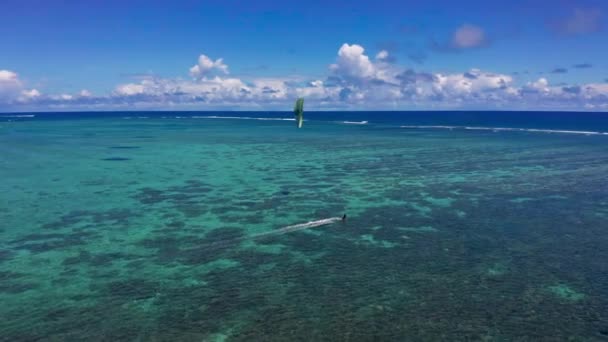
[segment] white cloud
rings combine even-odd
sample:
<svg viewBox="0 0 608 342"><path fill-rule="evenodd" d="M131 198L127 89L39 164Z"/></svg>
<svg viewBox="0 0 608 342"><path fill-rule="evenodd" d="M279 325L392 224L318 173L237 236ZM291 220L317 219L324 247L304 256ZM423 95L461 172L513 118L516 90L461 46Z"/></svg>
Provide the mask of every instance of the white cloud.
<svg viewBox="0 0 608 342"><path fill-rule="evenodd" d="M7 70L0 70L0 82L5 83L20 83L18 77L18 75L14 72Z"/></svg>
<svg viewBox="0 0 608 342"><path fill-rule="evenodd" d="M330 65L330 70L339 75L354 79L365 79L374 77L375 73L375 68L368 56L364 54L365 50L362 46L355 44L351 45L344 43L340 48L338 52L338 57L335 64Z"/></svg>
<svg viewBox="0 0 608 342"><path fill-rule="evenodd" d="M550 92L549 83L547 79L545 78L540 78L536 81L532 82L528 82L525 87L522 88L523 91L532 92L542 93L546 94Z"/></svg>
<svg viewBox="0 0 608 342"><path fill-rule="evenodd" d="M453 34L451 41L451 45L453 48L462 49L473 48L483 46L487 42L485 33L483 29L475 25L465 24L458 28Z"/></svg>
<svg viewBox="0 0 608 342"><path fill-rule="evenodd" d="M32 90L22 90L20 95L18 98L18 100L24 102L24 101L28 101L39 97L41 96L41 94L38 90L34 89L30 89Z"/></svg>
<svg viewBox="0 0 608 342"><path fill-rule="evenodd" d="M452 74L450 75L436 74L436 86L440 89L453 94L469 94L506 88L512 81L512 77L507 75L487 73L481 71L477 69L473 69L468 72L463 74Z"/></svg>
<svg viewBox="0 0 608 342"><path fill-rule="evenodd" d="M119 95L124 95L128 96L132 95L143 94L145 90L145 88L143 84L134 84L130 83L132 84L126 84L117 86L115 92Z"/></svg>
<svg viewBox="0 0 608 342"><path fill-rule="evenodd" d="M556 108L600 110L608 105L608 83L598 83L575 85L553 85L545 78L523 84L515 80L510 75L474 69L461 73L442 73L416 72L385 61L390 55L384 50L377 53L372 61L366 54L363 46L344 44L339 48L335 64L331 64L327 79L296 76L286 77L241 79L207 72L193 79L167 78L149 76L134 82L119 85L107 96L94 96L86 89L73 94L45 95L34 89L26 90L15 72L0 71L0 90L7 94L7 89L12 89L10 97L0 97L0 104L39 106L45 108L59 107L64 108L83 106L89 108L144 108L148 107L163 108L178 106L201 109L225 108L264 109L276 109L289 110L295 98L302 96L306 98L308 108L320 109L351 108L363 109L450 108L489 108L535 109ZM213 61L205 57L200 65L206 65L206 71L228 71L221 58Z"/></svg>
<svg viewBox="0 0 608 342"><path fill-rule="evenodd" d="M322 80L313 80L315 81L311 81L310 84L313 87L323 87L324 84Z"/></svg>
<svg viewBox="0 0 608 342"><path fill-rule="evenodd" d="M218 71L224 74L228 74L229 73L227 65L223 63L222 57L214 61L207 56L202 53L199 57L197 64L190 68L190 73L192 77L197 78L201 78L210 75L213 71Z"/></svg>
<svg viewBox="0 0 608 342"><path fill-rule="evenodd" d="M0 100L3 99L5 100L14 98L16 96L21 92L23 86L16 73L8 70L0 70Z"/></svg>
<svg viewBox="0 0 608 342"><path fill-rule="evenodd" d="M80 91L78 95L81 97L91 97L92 95L93 94L89 91L85 89L84 89Z"/></svg>
<svg viewBox="0 0 608 342"><path fill-rule="evenodd" d="M39 98L42 94L36 89L25 89L23 82L19 78L18 74L12 71L6 70L0 70L0 106L13 103L14 102L27 102L33 99Z"/></svg>
<svg viewBox="0 0 608 342"><path fill-rule="evenodd" d="M376 59L382 61L387 59L389 55L388 51L384 50L382 50L376 54Z"/></svg>

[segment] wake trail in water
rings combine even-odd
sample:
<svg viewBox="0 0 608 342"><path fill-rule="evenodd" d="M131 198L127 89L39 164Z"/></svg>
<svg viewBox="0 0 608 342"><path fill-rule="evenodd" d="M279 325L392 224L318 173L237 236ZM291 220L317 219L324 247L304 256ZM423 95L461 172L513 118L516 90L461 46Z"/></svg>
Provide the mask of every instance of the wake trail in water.
<svg viewBox="0 0 608 342"><path fill-rule="evenodd" d="M301 224L291 225L267 232L260 233L249 236L248 238L253 239L274 235L280 235L296 231L312 228L320 226L332 224L343 219L339 217L333 217L331 218L324 219L303 223Z"/></svg>
<svg viewBox="0 0 608 342"><path fill-rule="evenodd" d="M209 243L203 245L206 247L216 248L231 247L240 242L247 240L254 240L272 236L276 236L312 228L327 225L329 225L342 220L342 217L332 217L330 218L322 219L299 224L282 227L274 230L240 237L232 239L228 239Z"/></svg>

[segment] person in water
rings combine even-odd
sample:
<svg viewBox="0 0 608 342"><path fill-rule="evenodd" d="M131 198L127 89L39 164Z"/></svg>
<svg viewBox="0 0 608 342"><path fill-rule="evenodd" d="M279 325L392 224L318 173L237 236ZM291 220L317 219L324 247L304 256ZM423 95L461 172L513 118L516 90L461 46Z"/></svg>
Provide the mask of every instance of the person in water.
<svg viewBox="0 0 608 342"><path fill-rule="evenodd" d="M346 221L347 216L345 213L342 218L342 221Z"/></svg>

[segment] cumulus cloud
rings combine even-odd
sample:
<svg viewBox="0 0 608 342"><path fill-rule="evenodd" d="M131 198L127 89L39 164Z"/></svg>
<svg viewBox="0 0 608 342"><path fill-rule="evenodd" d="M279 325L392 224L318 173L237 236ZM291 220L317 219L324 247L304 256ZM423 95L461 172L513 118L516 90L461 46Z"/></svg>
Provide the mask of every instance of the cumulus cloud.
<svg viewBox="0 0 608 342"><path fill-rule="evenodd" d="M86 90L70 94L45 95L34 89L26 89L16 73L4 70L0 72L0 94L11 94L0 98L0 105L40 107L45 109L60 108L164 108L183 107L197 109L231 108L256 109L289 109L294 99L301 96L306 98L309 108L320 109L347 109L351 108L396 109L415 108L428 109L455 108L550 109L554 108L599 110L608 106L608 84L602 83L573 85L565 84L551 84L546 77L525 83L519 82L511 75L472 68L463 72L441 73L407 69L389 61L392 55L386 50L379 50L371 59L362 45L345 43L338 50L335 62L330 65L326 77L307 78L302 76L243 79L227 75L228 67L220 58L214 61L207 58L199 59L197 77L184 79L147 76L132 82L118 85L107 95L96 96Z"/></svg>
<svg viewBox="0 0 608 342"><path fill-rule="evenodd" d="M590 8L586 9L576 8L569 16L555 20L550 23L550 27L557 33L563 35L577 35L597 32L602 29L602 24L603 14L601 10L596 8Z"/></svg>
<svg viewBox="0 0 608 342"><path fill-rule="evenodd" d="M350 45L345 43L339 48L337 62L334 64L330 65L330 69L335 73L348 78L357 79L368 79L374 77L375 71L374 66L367 55L364 54L365 50L362 46L356 44Z"/></svg>
<svg viewBox="0 0 608 342"><path fill-rule="evenodd" d="M89 91L85 89L84 89L80 91L78 95L81 97L91 97L92 95L93 94Z"/></svg>
<svg viewBox="0 0 608 342"><path fill-rule="evenodd" d="M545 78L539 78L537 81L533 82L528 82L525 87L522 88L523 93L524 92L541 93L548 93L549 91L548 84L549 86L548 80Z"/></svg>
<svg viewBox="0 0 608 342"><path fill-rule="evenodd" d="M466 49L480 47L486 44L487 40L486 35L483 29L475 25L465 24L460 27L453 33L450 46L457 49Z"/></svg>
<svg viewBox="0 0 608 342"><path fill-rule="evenodd" d="M144 93L145 88L143 84L123 84L125 85L120 85L116 87L115 93L119 95L123 95L128 96L140 94Z"/></svg>
<svg viewBox="0 0 608 342"><path fill-rule="evenodd" d="M202 53L199 57L197 64L190 68L190 73L192 77L197 78L201 78L209 75L215 72L220 72L224 74L228 74L229 73L227 65L223 63L222 57L214 61L207 56Z"/></svg>
<svg viewBox="0 0 608 342"><path fill-rule="evenodd" d="M13 103L26 102L41 96L41 93L35 89L26 89L22 80L20 80L18 74L9 70L0 70L0 106Z"/></svg>
<svg viewBox="0 0 608 342"><path fill-rule="evenodd" d="M41 94L38 90L34 89L30 89L32 90L22 90L20 96L16 99L20 102L27 102L34 99L38 98L42 95Z"/></svg>
<svg viewBox="0 0 608 342"><path fill-rule="evenodd" d="M357 44L350 45L346 43L339 48L336 64L331 64L329 68L332 74L329 79L330 83L343 84L348 84L352 86L367 86L373 84L377 86L384 83L397 83L396 76L399 69L391 63L392 59L388 51L384 50L379 51L373 61L365 53L365 49L361 46Z"/></svg>
<svg viewBox="0 0 608 342"><path fill-rule="evenodd" d="M12 98L20 93L22 89L22 84L18 77L17 73L7 70L0 70L0 99L7 99Z"/></svg>

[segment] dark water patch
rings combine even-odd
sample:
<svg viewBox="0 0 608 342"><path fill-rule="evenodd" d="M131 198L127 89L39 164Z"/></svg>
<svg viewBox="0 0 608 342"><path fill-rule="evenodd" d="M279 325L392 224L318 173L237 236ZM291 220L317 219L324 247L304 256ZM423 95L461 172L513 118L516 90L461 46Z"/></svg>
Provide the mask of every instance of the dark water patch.
<svg viewBox="0 0 608 342"><path fill-rule="evenodd" d="M141 269L149 264L149 261L148 261L141 259L142 260L137 260L126 263L125 266L126 269L135 270L141 270Z"/></svg>
<svg viewBox="0 0 608 342"><path fill-rule="evenodd" d="M186 248L179 250L178 258L179 262L188 265L199 265L211 262L222 258L226 250L226 249L233 248L237 245L235 243L225 242L221 242L213 245L199 246L192 247Z"/></svg>
<svg viewBox="0 0 608 342"><path fill-rule="evenodd" d="M84 180L80 182L81 185L88 186L100 186L108 184L106 183L108 182L104 179L96 179L92 180Z"/></svg>
<svg viewBox="0 0 608 342"><path fill-rule="evenodd" d="M140 191L133 197L138 200L143 204L154 204L162 202L168 199L164 195L163 191L147 187L138 190Z"/></svg>
<svg viewBox="0 0 608 342"><path fill-rule="evenodd" d="M71 295L69 298L74 301L86 301L91 299L95 297L95 296L87 294L74 294L76 295Z"/></svg>
<svg viewBox="0 0 608 342"><path fill-rule="evenodd" d="M282 257L276 254L256 251L249 249L247 250L233 250L228 254L230 259L233 259L239 262L244 269L252 269L263 265L271 263Z"/></svg>
<svg viewBox="0 0 608 342"><path fill-rule="evenodd" d="M120 145L116 146L111 146L108 148L113 149L138 149L142 147L138 146L123 146Z"/></svg>
<svg viewBox="0 0 608 342"><path fill-rule="evenodd" d="M218 316L213 316L209 313L206 305L201 303L206 303L210 302L217 292L217 288L212 288L208 286L188 286L186 287L173 287L163 291L163 295L158 298L158 306L161 310L158 321L159 327L159 332L173 336L181 337L190 332L197 332L201 331L207 333L219 331L224 324Z"/></svg>
<svg viewBox="0 0 608 342"><path fill-rule="evenodd" d="M250 208L254 207L257 203L257 202L249 200L236 200L238 201L233 201L233 204L240 207Z"/></svg>
<svg viewBox="0 0 608 342"><path fill-rule="evenodd" d="M103 158L99 160L108 161L127 161L131 160L131 158L121 157L110 157L106 158Z"/></svg>
<svg viewBox="0 0 608 342"><path fill-rule="evenodd" d="M207 208L201 205L197 204L179 204L174 206L175 209L179 211L184 215L189 218L193 218L198 217L206 213L207 212Z"/></svg>
<svg viewBox="0 0 608 342"><path fill-rule="evenodd" d="M243 230L239 228L232 228L226 227L228 228L220 228L214 229L205 234L204 238L203 243L212 243L228 241L234 240L238 240L244 236Z"/></svg>
<svg viewBox="0 0 608 342"><path fill-rule="evenodd" d="M86 245L90 239L97 237L99 234L95 232L85 231L81 231L68 234L52 234L54 238L41 238L46 234L33 234L38 239L30 240L26 238L17 240L13 242L15 245L14 249L21 249L30 251L32 253L40 253L58 249L63 249L77 246ZM45 241L43 242L29 242L31 241Z"/></svg>
<svg viewBox="0 0 608 342"><path fill-rule="evenodd" d="M72 211L65 215L61 216L59 220L43 224L42 227L44 229L62 229L76 224L84 220L89 214L85 211Z"/></svg>
<svg viewBox="0 0 608 342"><path fill-rule="evenodd" d="M263 216L259 215L250 215L242 217L241 218L241 222L245 223L246 224L259 224L264 222L265 221Z"/></svg>
<svg viewBox="0 0 608 342"><path fill-rule="evenodd" d="M122 301L128 301L146 299L156 296L160 288L160 283L141 278L135 278L133 279L127 279L109 282L101 290L102 292L115 299Z"/></svg>
<svg viewBox="0 0 608 342"><path fill-rule="evenodd" d="M233 228L218 228L220 229L215 229L205 235L201 242L201 243L189 248L182 249L180 252L180 258L184 264L203 264L229 256L231 251L235 249L240 245L243 234L241 229Z"/></svg>
<svg viewBox="0 0 608 342"><path fill-rule="evenodd" d="M105 211L98 211L80 210L72 211L65 215L61 216L59 220L41 225L43 229L61 229L70 227L79 224L91 222L97 224L107 224L124 226L128 224L130 219L140 216L129 209L116 209L112 209Z"/></svg>
<svg viewBox="0 0 608 342"><path fill-rule="evenodd" d="M70 235L69 234L53 233L44 234L38 233L32 233L34 234L29 234L21 238L17 239L11 241L12 244L18 244L25 243L33 241L50 240L59 239L63 239Z"/></svg>
<svg viewBox="0 0 608 342"><path fill-rule="evenodd" d="M212 190L211 186L201 181L197 180L189 180L185 182L185 185L179 186L172 186L166 189L165 191L181 194L202 195L207 193Z"/></svg>
<svg viewBox="0 0 608 342"><path fill-rule="evenodd" d="M132 197L144 204L154 204L164 202L170 202L177 206L183 207L193 217L198 216L201 214L188 209L189 206L203 208L200 205L201 197L211 191L211 187L200 181L196 180L188 180L184 186L172 186L165 189L156 189L148 187L142 188Z"/></svg>
<svg viewBox="0 0 608 342"><path fill-rule="evenodd" d="M275 237L271 237L267 238L259 239L262 243L268 239L271 241L274 239L281 239L282 243L286 245L291 249L299 251L316 251L320 252L324 250L329 245L329 241L324 237L318 235L308 234L301 232L297 232L295 233L287 234Z"/></svg>
<svg viewBox="0 0 608 342"><path fill-rule="evenodd" d="M126 209L111 209L111 210L99 212L95 212L91 214L92 220L95 223L99 223L120 224L124 225L128 224L129 220L134 217L138 216L133 211Z"/></svg>
<svg viewBox="0 0 608 342"><path fill-rule="evenodd" d="M166 226L170 228L177 229L181 229L185 227L186 226L185 222L181 221L172 221L166 224Z"/></svg>
<svg viewBox="0 0 608 342"><path fill-rule="evenodd" d="M188 246L195 245L200 245L194 248L205 248L200 246L201 240L195 237L178 237L170 235L165 235L157 237L145 239L139 242L141 246L155 250L155 261L160 264L166 264L176 262L180 262L189 257L189 253Z"/></svg>
<svg viewBox="0 0 608 342"><path fill-rule="evenodd" d="M223 215L219 215L219 219L223 222L230 223L238 223L247 225L248 224L257 224L264 223L265 221L263 216L261 215L257 215L239 216L229 214L225 214Z"/></svg>
<svg viewBox="0 0 608 342"><path fill-rule="evenodd" d="M90 252L86 251L80 251L80 252L77 256L69 257L65 258L62 263L62 265L67 266L69 266L84 263L90 260L91 254Z"/></svg>
<svg viewBox="0 0 608 342"><path fill-rule="evenodd" d="M165 235L154 238L143 239L139 244L147 248L155 249L155 261L161 264L177 262L192 265L207 263L224 257L241 243L243 234L241 229L233 228L219 228L211 231L201 238L197 236L182 236L178 237L170 235Z"/></svg>
<svg viewBox="0 0 608 342"><path fill-rule="evenodd" d="M180 261L182 257L181 248L184 238L177 238L169 236L161 236L154 238L146 239L140 242L141 245L147 248L155 249L155 260L161 264L165 264ZM136 261L127 265L128 268L133 266L138 267L139 263L140 262Z"/></svg>
<svg viewBox="0 0 608 342"><path fill-rule="evenodd" d="M37 285L33 283L12 282L8 281L10 282L1 282L0 285L0 293L13 294L17 294L25 292L29 290L37 289Z"/></svg>
<svg viewBox="0 0 608 342"><path fill-rule="evenodd" d="M74 268L64 268L64 270L59 273L60 276L67 277L71 277L78 276L79 272L79 270Z"/></svg>
<svg viewBox="0 0 608 342"><path fill-rule="evenodd" d="M37 288L36 284L25 282L21 279L26 277L26 275L22 273L9 271L0 271L0 293L13 294L17 294L33 289Z"/></svg>
<svg viewBox="0 0 608 342"><path fill-rule="evenodd" d="M0 282L12 281L26 276L26 274L17 272L7 271L0 271Z"/></svg>
<svg viewBox="0 0 608 342"><path fill-rule="evenodd" d="M15 254L13 251L6 249L0 249L0 264L1 264L12 259L13 258Z"/></svg>
<svg viewBox="0 0 608 342"><path fill-rule="evenodd" d="M124 261L125 260L129 260L138 256L119 252L107 253L96 253L94 254L87 251L80 251L78 255L76 256L65 258L62 263L64 266L68 266L78 264L87 264L93 266L107 266L118 260Z"/></svg>
<svg viewBox="0 0 608 342"><path fill-rule="evenodd" d="M227 216L230 216L230 213L235 212L241 211L242 209L241 208L230 205L220 205L222 206L218 206L212 207L209 211L212 213L216 215L220 215L227 214Z"/></svg>

